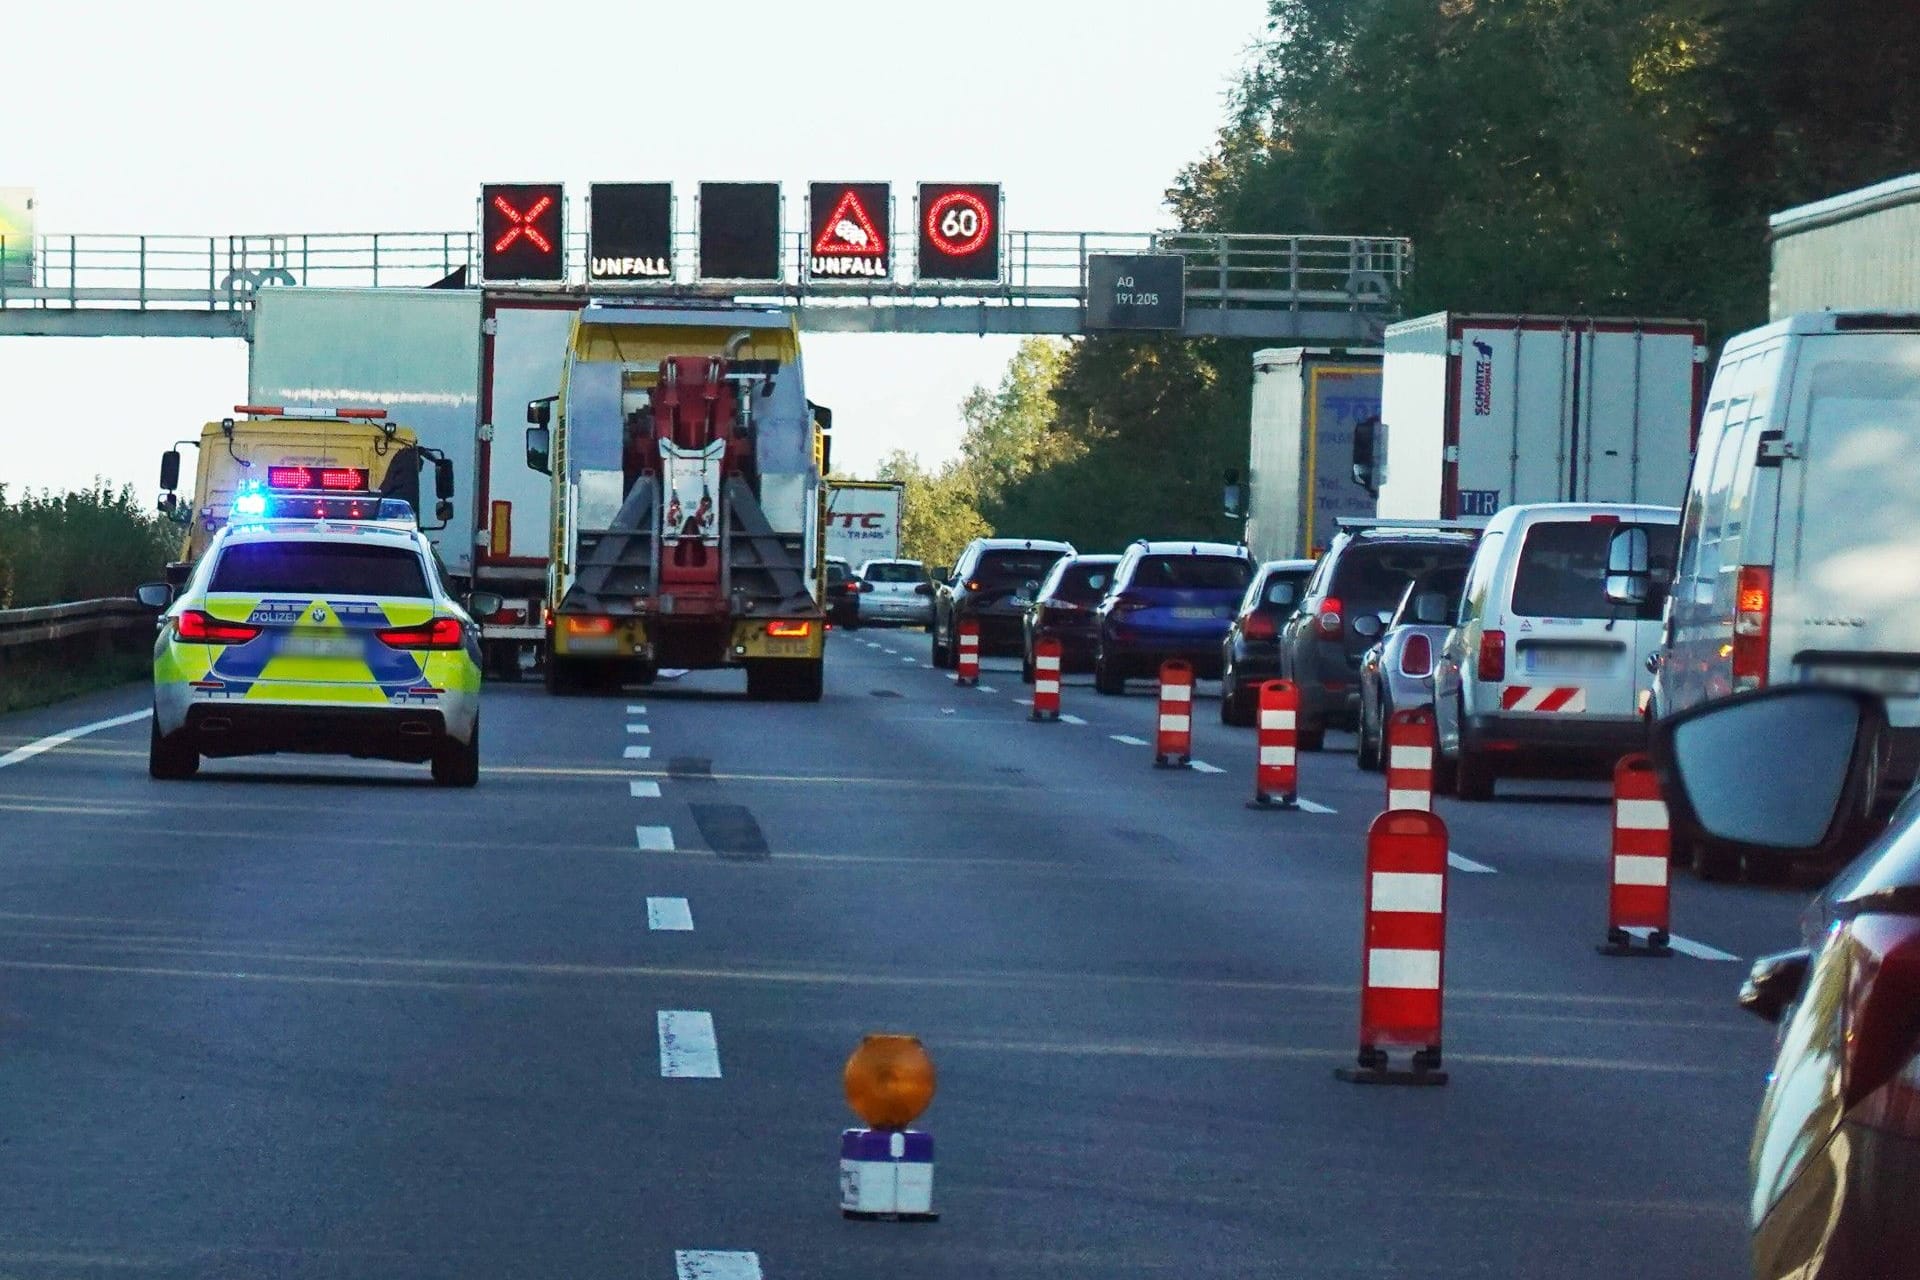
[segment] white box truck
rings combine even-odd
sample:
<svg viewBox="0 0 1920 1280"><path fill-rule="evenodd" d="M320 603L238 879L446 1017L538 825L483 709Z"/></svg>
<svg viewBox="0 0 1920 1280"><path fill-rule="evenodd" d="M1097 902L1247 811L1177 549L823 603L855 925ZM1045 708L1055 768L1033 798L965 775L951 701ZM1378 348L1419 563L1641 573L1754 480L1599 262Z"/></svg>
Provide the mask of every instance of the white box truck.
<svg viewBox="0 0 1920 1280"><path fill-rule="evenodd" d="M827 483L824 519L824 557L842 557L854 571L868 560L900 558L901 516L904 486L901 482L832 480Z"/></svg>
<svg viewBox="0 0 1920 1280"><path fill-rule="evenodd" d="M1914 174L1775 214L1769 224L1772 258L1770 314L1775 321L1797 313L1837 310L1920 312L1920 174Z"/></svg>
<svg viewBox="0 0 1920 1280"><path fill-rule="evenodd" d="M1352 462L1357 476L1377 488L1379 518L1484 521L1511 504L1548 502L1634 503L1677 507L1683 495L1705 384L1705 326L1699 321L1440 313L1392 325L1385 331L1380 424L1357 433Z"/></svg>
<svg viewBox="0 0 1920 1280"><path fill-rule="evenodd" d="M1245 538L1254 557L1261 561L1316 556L1332 541L1340 518L1367 518L1375 515L1375 496L1352 477L1353 442L1358 424L1380 417L1381 353L1378 349L1295 348L1264 349L1254 352Z"/></svg>
<svg viewBox="0 0 1920 1280"><path fill-rule="evenodd" d="M422 445L444 452L455 463L455 517L432 536L455 587L493 590L508 602L503 613L481 621L489 673L516 676L544 638L545 577L549 539L549 479L526 466L523 444L527 403L557 393L573 320L585 299L493 291L419 288L348 289L271 288L256 294L249 368L249 401L264 404L361 405L386 408L390 419L415 431Z"/></svg>

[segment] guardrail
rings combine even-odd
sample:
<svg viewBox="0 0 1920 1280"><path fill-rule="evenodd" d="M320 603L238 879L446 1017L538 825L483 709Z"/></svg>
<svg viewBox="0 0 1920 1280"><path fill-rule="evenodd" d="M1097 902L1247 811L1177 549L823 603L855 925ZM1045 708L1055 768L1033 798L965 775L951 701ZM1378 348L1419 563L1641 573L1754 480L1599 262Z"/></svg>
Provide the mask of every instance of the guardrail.
<svg viewBox="0 0 1920 1280"><path fill-rule="evenodd" d="M132 652L128 639L139 635L150 641L154 633L156 612L133 599L103 599L0 611L0 679L9 668L24 665L39 648L61 642L63 656L81 661L106 656L125 644L125 651ZM73 645L77 637L96 637L92 647Z"/></svg>

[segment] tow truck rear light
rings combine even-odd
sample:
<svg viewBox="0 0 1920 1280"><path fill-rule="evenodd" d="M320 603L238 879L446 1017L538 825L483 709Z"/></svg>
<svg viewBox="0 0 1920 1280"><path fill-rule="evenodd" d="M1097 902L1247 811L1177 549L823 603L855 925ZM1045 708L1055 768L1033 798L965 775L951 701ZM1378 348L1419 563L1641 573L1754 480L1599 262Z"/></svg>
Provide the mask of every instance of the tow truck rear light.
<svg viewBox="0 0 1920 1280"><path fill-rule="evenodd" d="M1765 687L1770 650L1771 596L1772 576L1770 566L1742 566L1738 574L1732 650L1732 683L1737 691Z"/></svg>
<svg viewBox="0 0 1920 1280"><path fill-rule="evenodd" d="M203 611L187 609L175 617L176 636L183 641L208 644L240 644L250 642L260 635L261 627L218 619Z"/></svg>
<svg viewBox="0 0 1920 1280"><path fill-rule="evenodd" d="M378 639L392 648L414 650L447 650L459 648L463 642L463 626L456 617L437 617L424 625L384 629L376 632Z"/></svg>
<svg viewBox="0 0 1920 1280"><path fill-rule="evenodd" d="M1272 617L1265 613L1256 611L1246 615L1241 624L1241 634L1244 639L1259 640L1269 640L1277 637L1277 627Z"/></svg>
<svg viewBox="0 0 1920 1280"><path fill-rule="evenodd" d="M565 623L568 633L574 635L610 635L614 628L613 618L604 616L570 616L565 618Z"/></svg>
<svg viewBox="0 0 1920 1280"><path fill-rule="evenodd" d="M1477 660L1477 678L1484 682L1495 682L1505 680L1506 643L1503 631L1489 630L1482 633Z"/></svg>
<svg viewBox="0 0 1920 1280"><path fill-rule="evenodd" d="M811 634L811 622L806 620L796 621L769 621L764 628L769 638L805 638Z"/></svg>
<svg viewBox="0 0 1920 1280"><path fill-rule="evenodd" d="M1342 602L1336 597L1327 597L1319 607L1315 621L1317 628L1323 638L1338 638L1343 630Z"/></svg>
<svg viewBox="0 0 1920 1280"><path fill-rule="evenodd" d="M1401 669L1403 674L1413 677L1422 677L1430 674L1432 667L1432 647L1430 639L1424 634L1416 632L1408 635L1401 653Z"/></svg>

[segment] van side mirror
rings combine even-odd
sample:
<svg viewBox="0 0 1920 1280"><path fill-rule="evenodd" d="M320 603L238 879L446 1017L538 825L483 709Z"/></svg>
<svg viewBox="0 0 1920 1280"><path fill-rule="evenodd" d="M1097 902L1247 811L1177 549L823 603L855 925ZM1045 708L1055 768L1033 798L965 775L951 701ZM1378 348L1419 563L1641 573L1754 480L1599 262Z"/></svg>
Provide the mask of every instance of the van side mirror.
<svg viewBox="0 0 1920 1280"><path fill-rule="evenodd" d="M1648 600L1651 588L1648 533L1644 528L1630 527L1618 530L1609 541L1605 593L1609 603L1624 606L1639 606Z"/></svg>
<svg viewBox="0 0 1920 1280"><path fill-rule="evenodd" d="M159 486L161 490L169 492L176 490L179 484L181 461L181 455L177 449L170 449L162 454Z"/></svg>
<svg viewBox="0 0 1920 1280"><path fill-rule="evenodd" d="M544 424L531 426L527 429L525 447L527 467L544 474L550 474L550 428Z"/></svg>
<svg viewBox="0 0 1920 1280"><path fill-rule="evenodd" d="M1445 625L1450 622L1448 597L1442 592L1422 592L1416 594L1411 602L1413 618L1416 623L1424 625Z"/></svg>
<svg viewBox="0 0 1920 1280"><path fill-rule="evenodd" d="M1384 480L1384 468L1381 464L1384 447L1385 429L1378 416L1356 422L1352 446L1352 477L1355 483L1370 494L1377 495L1380 483Z"/></svg>
<svg viewBox="0 0 1920 1280"><path fill-rule="evenodd" d="M434 459L435 471L435 486L436 498L443 501L451 500L455 495L455 474L452 460L442 457Z"/></svg>
<svg viewBox="0 0 1920 1280"><path fill-rule="evenodd" d="M1245 498L1244 489L1240 482L1240 472L1236 469L1225 470L1222 494L1223 514L1229 518L1244 518L1247 514L1244 503Z"/></svg>
<svg viewBox="0 0 1920 1280"><path fill-rule="evenodd" d="M1818 856L1838 850L1854 825L1867 817L1877 788L1887 720L1883 701L1870 692L1817 684L1792 684L1743 693L1697 706L1655 725L1650 748L1669 809L1672 830L1681 837L1804 856Z"/></svg>

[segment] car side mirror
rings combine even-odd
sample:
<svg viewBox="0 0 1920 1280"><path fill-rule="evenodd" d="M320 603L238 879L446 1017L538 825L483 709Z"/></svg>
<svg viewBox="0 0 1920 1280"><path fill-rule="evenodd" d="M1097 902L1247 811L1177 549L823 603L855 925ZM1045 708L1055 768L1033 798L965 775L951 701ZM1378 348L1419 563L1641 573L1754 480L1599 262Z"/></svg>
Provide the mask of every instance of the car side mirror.
<svg viewBox="0 0 1920 1280"><path fill-rule="evenodd" d="M1777 1024L1787 1010L1797 999L1804 986L1811 962L1811 951L1805 948L1761 956L1755 961L1738 997L1741 1006L1766 1022Z"/></svg>
<svg viewBox="0 0 1920 1280"><path fill-rule="evenodd" d="M550 474L550 428L545 425L537 425L527 428L525 450L528 467L544 474Z"/></svg>
<svg viewBox="0 0 1920 1280"><path fill-rule="evenodd" d="M477 621L483 621L500 613L505 607L504 597L492 591L477 590L470 593L468 600L468 612Z"/></svg>
<svg viewBox="0 0 1920 1280"><path fill-rule="evenodd" d="M1380 483L1384 478L1384 469L1380 464L1380 455L1384 447L1385 429L1379 418L1371 417L1355 424L1352 446L1352 477L1355 483L1370 494L1377 495Z"/></svg>
<svg viewBox="0 0 1920 1280"><path fill-rule="evenodd" d="M1651 575L1649 563L1649 536L1644 528L1631 527L1618 530L1609 541L1605 593L1609 603L1625 606L1639 606L1648 600L1651 588Z"/></svg>
<svg viewBox="0 0 1920 1280"><path fill-rule="evenodd" d="M1029 579L1024 582L1022 588L1022 594L1030 598L1034 597L1038 594L1040 583L1036 580Z"/></svg>
<svg viewBox="0 0 1920 1280"><path fill-rule="evenodd" d="M1421 625L1444 625L1449 622L1448 611L1448 599L1444 594L1436 592L1423 592L1415 595L1411 603L1414 620Z"/></svg>
<svg viewBox="0 0 1920 1280"><path fill-rule="evenodd" d="M170 492L178 489L181 464L181 455L177 449L169 449L162 454L159 489Z"/></svg>
<svg viewBox="0 0 1920 1280"><path fill-rule="evenodd" d="M161 610L167 608L174 600L174 587L166 582L153 582L142 584L136 588L136 597L142 605L152 609Z"/></svg>
<svg viewBox="0 0 1920 1280"><path fill-rule="evenodd" d="M938 582L945 583L951 581L951 566L938 566L933 573L933 579Z"/></svg>
<svg viewBox="0 0 1920 1280"><path fill-rule="evenodd" d="M1270 586L1267 590L1265 596L1266 603L1277 608L1286 608L1296 604L1296 591L1291 583L1280 583Z"/></svg>
<svg viewBox="0 0 1920 1280"><path fill-rule="evenodd" d="M1680 837L1791 854L1820 855L1839 849L1851 826L1866 817L1879 782L1887 720L1884 703L1876 694L1816 684L1795 684L1743 693L1697 706L1656 724L1650 746L1669 808L1671 829Z"/></svg>
<svg viewBox="0 0 1920 1280"><path fill-rule="evenodd" d="M927 582L923 582L916 585L913 590L914 594L920 596L931 596L933 591L932 584Z"/></svg>
<svg viewBox="0 0 1920 1280"><path fill-rule="evenodd" d="M1244 518L1247 514L1244 503L1245 495L1244 489L1240 481L1240 474L1237 469L1229 469L1224 472L1222 494L1223 514L1229 518Z"/></svg>
<svg viewBox="0 0 1920 1280"><path fill-rule="evenodd" d="M1353 619L1352 628L1355 634L1364 639L1371 639L1379 636L1383 630L1384 626L1383 621L1375 614L1361 614Z"/></svg>

